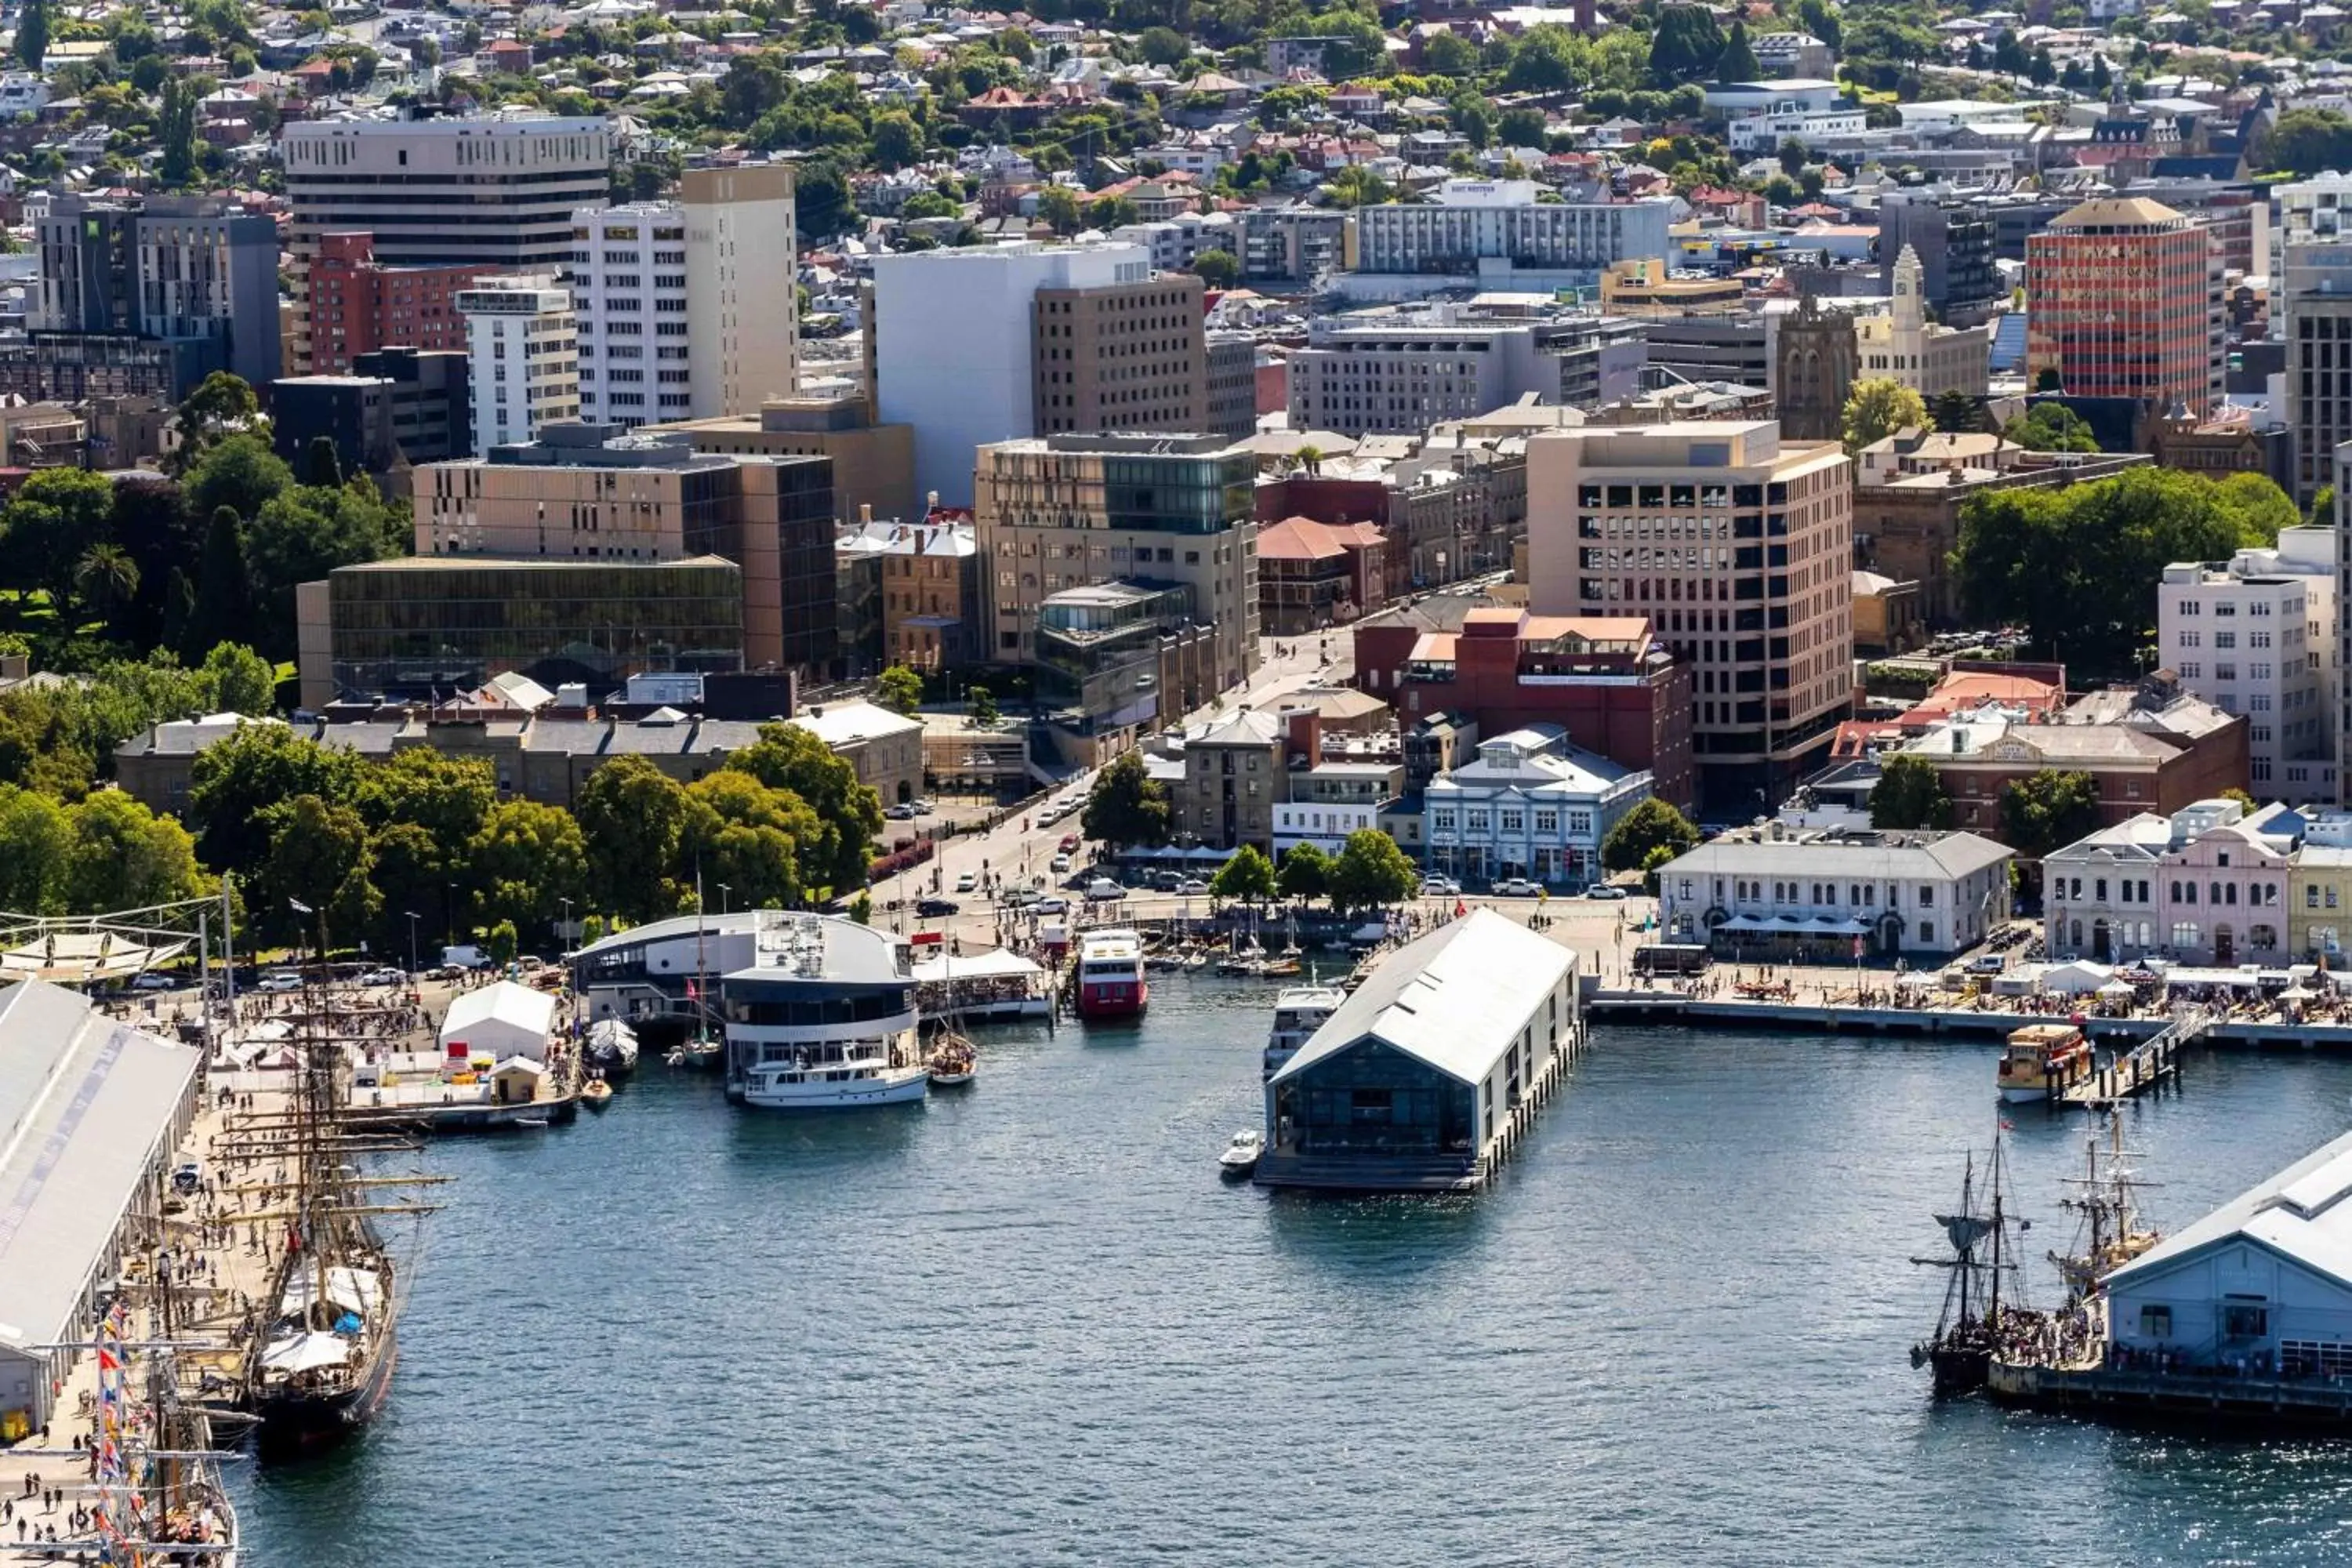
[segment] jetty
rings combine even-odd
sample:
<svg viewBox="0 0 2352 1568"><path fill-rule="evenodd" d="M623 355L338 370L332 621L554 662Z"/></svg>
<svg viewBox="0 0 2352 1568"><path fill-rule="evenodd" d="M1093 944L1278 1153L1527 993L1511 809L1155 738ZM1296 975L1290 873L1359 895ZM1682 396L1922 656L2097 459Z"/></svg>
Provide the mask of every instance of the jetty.
<svg viewBox="0 0 2352 1568"><path fill-rule="evenodd" d="M2205 1037L2213 1027L2215 1015L2202 1008L2189 1008L2156 1034L2062 1092L2059 1102L2070 1108L2102 1109L2179 1079L2180 1048Z"/></svg>

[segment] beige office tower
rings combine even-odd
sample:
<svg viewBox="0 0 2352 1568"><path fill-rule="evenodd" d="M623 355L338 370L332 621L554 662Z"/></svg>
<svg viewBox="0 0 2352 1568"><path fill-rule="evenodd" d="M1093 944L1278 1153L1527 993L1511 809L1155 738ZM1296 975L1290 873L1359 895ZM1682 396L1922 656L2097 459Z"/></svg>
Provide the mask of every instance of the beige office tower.
<svg viewBox="0 0 2352 1568"><path fill-rule="evenodd" d="M1037 434L1128 430L1207 431L1211 426L1202 279L1191 274L1161 273L1139 280L1067 288L1039 287L1033 299L1034 428Z"/></svg>
<svg viewBox="0 0 2352 1568"><path fill-rule="evenodd" d="M1214 626L1216 690L1244 681L1257 662L1259 602L1253 511L1254 459L1248 450L1207 436L1072 434L984 445L977 449L974 510L983 599L988 608L983 660L1025 664L1034 659L1039 616L1054 595L1110 582L1180 586L1192 599L1192 622Z"/></svg>
<svg viewBox="0 0 2352 1568"><path fill-rule="evenodd" d="M1837 444L1784 442L1774 421L1727 421L1591 427L1538 434L1528 440L1529 604L1540 615L1641 616L1694 671L1694 749L1705 811L1741 819L1775 809L1796 782L1825 760L1835 726L1850 710L1853 589L1851 463Z"/></svg>

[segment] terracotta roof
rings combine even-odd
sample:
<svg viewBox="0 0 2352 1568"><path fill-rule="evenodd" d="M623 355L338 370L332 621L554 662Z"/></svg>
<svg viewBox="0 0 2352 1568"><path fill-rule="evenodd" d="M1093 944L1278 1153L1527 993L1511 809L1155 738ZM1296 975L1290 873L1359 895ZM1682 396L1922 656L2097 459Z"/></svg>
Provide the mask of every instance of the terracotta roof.
<svg viewBox="0 0 2352 1568"><path fill-rule="evenodd" d="M1293 516L1259 531L1256 553L1260 559L1299 560L1328 559L1346 554L1351 546L1359 546L1367 542L1352 528L1344 531L1303 516Z"/></svg>

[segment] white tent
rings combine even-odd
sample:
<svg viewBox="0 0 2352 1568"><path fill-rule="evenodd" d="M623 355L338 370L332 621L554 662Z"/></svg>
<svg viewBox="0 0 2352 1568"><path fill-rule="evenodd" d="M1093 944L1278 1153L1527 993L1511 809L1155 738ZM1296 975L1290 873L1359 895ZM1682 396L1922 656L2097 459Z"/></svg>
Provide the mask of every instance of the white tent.
<svg viewBox="0 0 2352 1568"><path fill-rule="evenodd" d="M2074 961L2051 965L2042 971L2040 986L2043 991L2063 994L2077 994L2097 991L2112 980L2114 973L2112 967L2086 961Z"/></svg>
<svg viewBox="0 0 2352 1568"><path fill-rule="evenodd" d="M543 1061L557 1004L551 994L510 982L503 981L459 995L452 1001L439 1031L438 1041L443 1055L488 1056L499 1060L519 1056L534 1062Z"/></svg>

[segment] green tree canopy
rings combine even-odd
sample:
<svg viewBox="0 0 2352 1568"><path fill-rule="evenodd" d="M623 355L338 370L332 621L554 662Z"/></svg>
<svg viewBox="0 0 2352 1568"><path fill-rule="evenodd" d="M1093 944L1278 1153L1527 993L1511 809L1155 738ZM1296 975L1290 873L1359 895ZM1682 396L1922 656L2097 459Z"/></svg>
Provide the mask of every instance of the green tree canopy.
<svg viewBox="0 0 2352 1568"><path fill-rule="evenodd" d="M1671 847L1678 855L1701 842L1697 829L1675 805L1654 796L1642 801L1620 818L1604 839L1601 848L1602 865L1611 873L1641 868L1651 850L1662 845Z"/></svg>
<svg viewBox="0 0 2352 1568"><path fill-rule="evenodd" d="M1946 433L1975 433L1983 429L1984 418L1979 401L1962 391L1946 390L1928 402L1928 413L1936 429Z"/></svg>
<svg viewBox="0 0 2352 1568"><path fill-rule="evenodd" d="M1100 772L1092 787L1080 821L1084 837L1104 843L1114 851L1128 845L1156 845L1165 841L1171 828L1171 807L1164 789L1150 777L1141 754L1131 751L1120 755Z"/></svg>
<svg viewBox="0 0 2352 1568"><path fill-rule="evenodd" d="M1232 289L1240 277L1240 266L1238 260L1229 250L1210 249L1200 252L1194 258L1191 269L1202 279L1204 285L1208 289L1221 290Z"/></svg>
<svg viewBox="0 0 2352 1568"><path fill-rule="evenodd" d="M232 735L198 753L190 769L189 817L196 830L205 862L217 870L246 873L259 868L271 851L275 829L264 816L271 807L307 795L330 805L354 799L363 763L350 752L326 749L277 723L241 725Z"/></svg>
<svg viewBox="0 0 2352 1568"><path fill-rule="evenodd" d="M2000 804L2003 842L2025 858L2038 860L2089 834L2099 826L2099 795L2095 780L2087 772L2043 770L2004 784Z"/></svg>
<svg viewBox="0 0 2352 1568"><path fill-rule="evenodd" d="M1278 881L1273 863L1254 845L1244 844L1219 868L1209 883L1212 895L1220 899L1248 903L1262 902L1275 896Z"/></svg>
<svg viewBox="0 0 2352 1568"><path fill-rule="evenodd" d="M1715 67L1715 79L1725 82L1742 82L1757 80L1762 76L1762 69L1748 38L1744 22L1735 16L1727 32L1725 47Z"/></svg>
<svg viewBox="0 0 2352 1568"><path fill-rule="evenodd" d="M74 832L69 808L49 794L12 784L0 784L0 908L29 914L64 913Z"/></svg>
<svg viewBox="0 0 2352 1568"><path fill-rule="evenodd" d="M766 786L751 773L726 767L687 786L680 847L682 858L699 869L706 900L715 900L717 884L726 883L733 907L793 908L803 902L806 891L801 870L805 847L821 843L825 827L807 804L791 792Z"/></svg>
<svg viewBox="0 0 2352 1568"><path fill-rule="evenodd" d="M1951 826L1952 799L1941 773L1930 760L1917 755L1897 753L1882 763L1880 778L1868 797L1872 826L1895 829L1945 828Z"/></svg>
<svg viewBox="0 0 2352 1568"><path fill-rule="evenodd" d="M1328 893L1333 859L1314 844L1301 844L1284 856L1277 872L1278 889L1284 898L1294 900L1310 901Z"/></svg>
<svg viewBox="0 0 2352 1568"><path fill-rule="evenodd" d="M1930 423L1926 404L1916 391L1892 378L1870 378L1856 383L1850 393L1841 418L1845 447L1850 456L1905 427L1927 428Z"/></svg>
<svg viewBox="0 0 2352 1568"><path fill-rule="evenodd" d="M920 706L923 688L920 674L903 665L897 665L885 669L877 679L877 694L881 705L902 715L912 715Z"/></svg>
<svg viewBox="0 0 2352 1568"><path fill-rule="evenodd" d="M1697 5L1674 5L1661 9L1651 40L1648 65L1652 84L1663 89L1707 79L1726 52L1727 38L1712 12Z"/></svg>
<svg viewBox="0 0 2352 1568"><path fill-rule="evenodd" d="M2034 405L2024 414L2011 417L2001 429L2003 438L2032 451L2095 452L2101 450L2087 423L2072 409L2060 403L2045 402Z"/></svg>
<svg viewBox="0 0 2352 1568"><path fill-rule="evenodd" d="M177 443L166 464L172 471L184 473L218 442L238 432L250 432L259 420L259 402L251 385L229 372L213 371L180 405L173 419Z"/></svg>
<svg viewBox="0 0 2352 1568"><path fill-rule="evenodd" d="M680 885L675 875L686 816L684 789L643 756L621 756L593 771L581 788L573 805L587 843L594 900L635 922L677 913L691 887Z"/></svg>
<svg viewBox="0 0 2352 1568"><path fill-rule="evenodd" d="M2305 177L2352 165L2352 120L2338 110L2298 109L2279 116L2261 151L2261 164L2268 169Z"/></svg>
<svg viewBox="0 0 2352 1568"><path fill-rule="evenodd" d="M140 908L209 895L216 885L199 868L188 831L170 816L157 816L135 798L119 790L96 791L69 812L72 833L64 871L66 907L72 911L91 913Z"/></svg>
<svg viewBox="0 0 2352 1568"><path fill-rule="evenodd" d="M1342 911L1359 911L1386 907L1413 897L1421 881L1416 868L1387 833L1367 827L1351 833L1327 874L1328 893L1334 907Z"/></svg>
<svg viewBox="0 0 2352 1568"><path fill-rule="evenodd" d="M254 518L267 502L293 487L294 477L289 467L278 458L267 440L251 433L227 436L206 448L185 467L183 480L186 502L193 514L211 518L223 507L241 521Z"/></svg>
<svg viewBox="0 0 2352 1568"><path fill-rule="evenodd" d="M818 828L797 841L798 879L814 898L844 894L866 883L872 845L884 829L883 809L877 792L858 780L854 764L833 752L811 730L796 724L763 724L757 742L730 757L727 766L751 774L770 788L788 792L813 810Z"/></svg>
<svg viewBox="0 0 2352 1568"><path fill-rule="evenodd" d="M586 843L583 831L571 814L556 806L519 799L499 803L466 850L479 913L485 921L511 921L520 931L538 935L562 918L564 900L581 906L587 898L589 879Z"/></svg>

